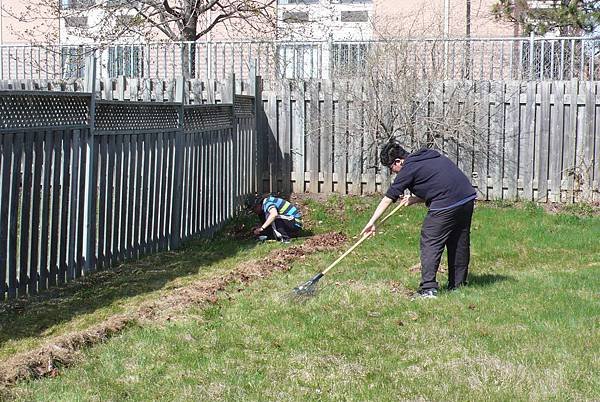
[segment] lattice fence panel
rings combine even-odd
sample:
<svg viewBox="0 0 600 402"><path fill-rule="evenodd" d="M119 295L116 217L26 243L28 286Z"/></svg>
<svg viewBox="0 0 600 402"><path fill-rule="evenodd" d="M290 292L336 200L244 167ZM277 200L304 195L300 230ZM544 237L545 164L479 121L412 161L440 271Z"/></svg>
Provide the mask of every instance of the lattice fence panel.
<svg viewBox="0 0 600 402"><path fill-rule="evenodd" d="M79 126L88 124L90 96L78 94L38 93L17 93L10 91L0 91L0 129L21 129L43 127L66 126Z"/></svg>
<svg viewBox="0 0 600 402"><path fill-rule="evenodd" d="M177 128L179 124L178 109L179 105L169 104L138 102L127 103L121 102L112 102L100 101L97 105L96 111L95 130L120 131L153 130L173 129Z"/></svg>
<svg viewBox="0 0 600 402"><path fill-rule="evenodd" d="M231 105L198 105L196 106L186 106L184 109L184 130L189 131L216 130L233 127L233 111Z"/></svg>
<svg viewBox="0 0 600 402"><path fill-rule="evenodd" d="M236 95L234 101L234 114L238 116L251 116L255 113L254 108L254 97L241 95Z"/></svg>

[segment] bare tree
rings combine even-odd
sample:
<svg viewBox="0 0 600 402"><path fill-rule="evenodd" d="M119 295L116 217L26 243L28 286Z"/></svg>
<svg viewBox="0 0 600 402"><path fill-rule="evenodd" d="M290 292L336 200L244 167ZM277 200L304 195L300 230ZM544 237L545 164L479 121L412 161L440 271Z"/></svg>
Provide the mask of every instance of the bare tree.
<svg viewBox="0 0 600 402"><path fill-rule="evenodd" d="M442 41L387 40L375 43L361 56L353 58L343 58L334 70L339 102L348 102L348 113L360 113L362 117L347 120L342 117L341 121L349 121L345 131L349 133L367 133L369 137L362 142L372 155L378 147L393 137L409 148L416 149L426 146L442 149L449 153L478 152L495 153L488 145L490 130L489 120L494 118L495 109L482 103L482 95L489 91L488 83L465 80L447 80L445 76L445 61ZM486 114L486 120L477 117Z"/></svg>
<svg viewBox="0 0 600 402"><path fill-rule="evenodd" d="M173 41L197 41L220 24L229 29L239 30L248 27L257 32L268 32L275 29L275 0L138 0L134 1L124 0L68 0L59 2L48 0L29 0L25 11L14 16L25 22L54 19L70 19L87 16L89 25L73 26L73 30L79 36L97 41L110 41L126 35L134 35L145 38L155 38L160 37ZM48 14L40 15L39 10L47 10Z"/></svg>

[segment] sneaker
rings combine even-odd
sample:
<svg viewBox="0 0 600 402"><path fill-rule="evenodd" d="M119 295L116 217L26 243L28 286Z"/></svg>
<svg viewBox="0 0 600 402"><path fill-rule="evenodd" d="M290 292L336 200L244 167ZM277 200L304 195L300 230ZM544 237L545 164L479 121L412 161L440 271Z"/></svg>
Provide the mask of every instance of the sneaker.
<svg viewBox="0 0 600 402"><path fill-rule="evenodd" d="M260 242L263 242L267 240L268 236L264 235L260 235L257 240Z"/></svg>
<svg viewBox="0 0 600 402"><path fill-rule="evenodd" d="M281 241L281 243L286 244L288 244L292 241L289 238L285 239L282 238Z"/></svg>
<svg viewBox="0 0 600 402"><path fill-rule="evenodd" d="M413 295L412 300L421 299L437 298L437 289L432 288L432 289L419 290Z"/></svg>

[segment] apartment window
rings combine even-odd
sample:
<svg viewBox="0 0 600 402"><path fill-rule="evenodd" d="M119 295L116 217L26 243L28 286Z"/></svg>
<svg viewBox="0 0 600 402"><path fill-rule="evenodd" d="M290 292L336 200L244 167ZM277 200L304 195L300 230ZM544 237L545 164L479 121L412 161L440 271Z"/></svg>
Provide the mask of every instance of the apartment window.
<svg viewBox="0 0 600 402"><path fill-rule="evenodd" d="M350 43L348 44L333 44L331 54L333 70L336 75L352 75L363 71L366 67L367 59L368 45L363 43Z"/></svg>
<svg viewBox="0 0 600 402"><path fill-rule="evenodd" d="M108 7L115 7L126 8L130 9L135 7L139 7L140 3L138 1L126 0L107 0L104 4Z"/></svg>
<svg viewBox="0 0 600 402"><path fill-rule="evenodd" d="M279 74L281 78L302 79L318 78L319 70L319 49L311 45L287 44L278 45L277 54L277 65Z"/></svg>
<svg viewBox="0 0 600 402"><path fill-rule="evenodd" d="M283 13L283 22L290 23L296 23L307 22L309 21L309 17L308 12L287 11Z"/></svg>
<svg viewBox="0 0 600 402"><path fill-rule="evenodd" d="M319 0L278 0L278 4L282 5L297 4L314 4L319 3Z"/></svg>
<svg viewBox="0 0 600 402"><path fill-rule="evenodd" d="M62 9L83 9L88 8L94 5L95 4L95 0L61 0L61 3Z"/></svg>
<svg viewBox="0 0 600 402"><path fill-rule="evenodd" d="M65 22L65 26L69 28L83 28L87 27L87 16L69 16L71 17L66 17L64 18Z"/></svg>
<svg viewBox="0 0 600 402"><path fill-rule="evenodd" d="M117 76L136 77L143 74L143 48L133 45L125 45L121 46L113 46L108 49L108 68L109 76Z"/></svg>
<svg viewBox="0 0 600 402"><path fill-rule="evenodd" d="M63 78L80 78L84 76L86 58L92 50L90 48L79 46L69 47L61 47L61 58L62 74Z"/></svg>
<svg viewBox="0 0 600 402"><path fill-rule="evenodd" d="M368 12L364 10L360 11L341 11L341 21L344 22L368 22Z"/></svg>

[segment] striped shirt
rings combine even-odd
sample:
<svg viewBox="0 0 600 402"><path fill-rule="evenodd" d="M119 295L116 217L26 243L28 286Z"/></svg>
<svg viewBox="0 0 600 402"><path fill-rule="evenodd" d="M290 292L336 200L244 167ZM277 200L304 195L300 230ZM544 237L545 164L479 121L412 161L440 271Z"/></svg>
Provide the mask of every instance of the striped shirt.
<svg viewBox="0 0 600 402"><path fill-rule="evenodd" d="M269 196L263 200L262 207L266 217L268 217L270 208L276 208L278 214L278 218L288 220L294 220L295 225L300 228L302 227L302 223L301 214L297 207L285 200L277 197Z"/></svg>

